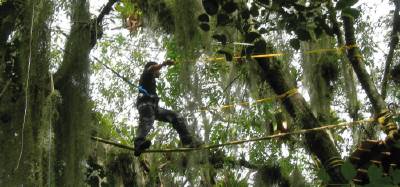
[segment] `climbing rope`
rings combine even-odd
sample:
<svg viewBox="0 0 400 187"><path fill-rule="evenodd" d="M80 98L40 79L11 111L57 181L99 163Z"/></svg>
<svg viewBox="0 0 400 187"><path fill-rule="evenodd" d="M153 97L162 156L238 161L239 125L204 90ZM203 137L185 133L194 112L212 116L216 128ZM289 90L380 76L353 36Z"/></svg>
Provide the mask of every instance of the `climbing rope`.
<svg viewBox="0 0 400 187"><path fill-rule="evenodd" d="M344 46L335 48L317 49L304 51L303 53L308 54L312 54L328 52L339 51L339 52L344 50L358 47L357 45L346 45L348 46ZM266 54L252 55L249 57L254 58L270 58L274 57L283 56L287 54L281 53L272 53L270 54ZM225 60L225 57L212 57L207 59L209 61L214 61ZM232 58L235 59L240 59L245 58L247 57L241 56L236 56Z"/></svg>
<svg viewBox="0 0 400 187"><path fill-rule="evenodd" d="M320 131L328 129L338 128L351 126L356 125L364 125L376 120L372 118L351 122L346 122L333 125L328 125L314 128L310 129L304 129L286 133L281 133L262 137L258 138L254 138L245 140L240 140L232 141L224 143L211 145L205 145L200 147L194 148L182 148L160 149L153 149L145 150L144 153L152 153L175 152L184 152L200 150L211 149L228 146L242 144L250 142L255 142L284 137L293 135L304 134L306 133ZM94 136L90 138L95 141L115 146L121 148L129 150L134 150L134 147L133 147L108 140L103 139L99 137L94 137ZM329 161L329 165L335 166L340 163L335 160Z"/></svg>

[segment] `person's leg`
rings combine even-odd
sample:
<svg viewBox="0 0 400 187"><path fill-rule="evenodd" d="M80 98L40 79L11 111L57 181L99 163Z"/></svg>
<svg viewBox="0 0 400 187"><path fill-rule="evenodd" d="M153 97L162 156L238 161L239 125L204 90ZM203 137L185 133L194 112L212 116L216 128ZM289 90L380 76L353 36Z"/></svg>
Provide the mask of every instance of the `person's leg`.
<svg viewBox="0 0 400 187"><path fill-rule="evenodd" d="M155 114L156 120L160 121L165 122L171 123L173 127L177 132L179 136L181 141L184 146L197 147L200 145L193 137L188 130L186 122L184 118L173 111L158 107L156 111L156 116Z"/></svg>
<svg viewBox="0 0 400 187"><path fill-rule="evenodd" d="M150 102L145 102L137 104L137 108L139 113L139 125L137 129L136 137L134 141L135 156L139 156L144 150L150 147L152 141L146 140L147 133L148 134L153 126L153 125L155 118L155 110L154 106L155 105Z"/></svg>

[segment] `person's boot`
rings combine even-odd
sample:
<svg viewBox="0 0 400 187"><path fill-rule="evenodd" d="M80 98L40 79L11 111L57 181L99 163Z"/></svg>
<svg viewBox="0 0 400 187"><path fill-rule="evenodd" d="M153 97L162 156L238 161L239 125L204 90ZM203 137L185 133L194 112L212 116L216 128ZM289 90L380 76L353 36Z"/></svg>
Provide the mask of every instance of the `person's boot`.
<svg viewBox="0 0 400 187"><path fill-rule="evenodd" d="M149 140L147 140L143 138L136 138L134 142L134 155L136 156L140 156L143 151L150 147L151 143L151 141Z"/></svg>

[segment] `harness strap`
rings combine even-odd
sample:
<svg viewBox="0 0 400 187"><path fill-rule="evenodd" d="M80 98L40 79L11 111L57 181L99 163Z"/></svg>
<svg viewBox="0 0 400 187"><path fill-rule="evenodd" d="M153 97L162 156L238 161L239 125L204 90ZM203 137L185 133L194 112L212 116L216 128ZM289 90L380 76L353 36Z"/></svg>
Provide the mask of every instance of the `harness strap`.
<svg viewBox="0 0 400 187"><path fill-rule="evenodd" d="M151 96L146 89L144 89L142 85L139 85L138 87L139 93L141 93L145 94L145 95L150 97Z"/></svg>

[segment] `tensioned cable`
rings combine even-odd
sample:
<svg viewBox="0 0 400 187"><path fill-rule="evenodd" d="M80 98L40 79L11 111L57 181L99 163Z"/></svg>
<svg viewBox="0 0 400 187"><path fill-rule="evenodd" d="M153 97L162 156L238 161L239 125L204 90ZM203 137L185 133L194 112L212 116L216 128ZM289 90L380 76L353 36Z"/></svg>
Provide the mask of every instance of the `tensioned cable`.
<svg viewBox="0 0 400 187"><path fill-rule="evenodd" d="M303 51L303 53L308 54L313 54L326 52L341 51L345 49L348 49L357 47L357 45L346 45L348 46L344 46L335 48L326 48L318 49ZM269 54L262 54L252 55L249 57L254 58L269 58L281 56L287 55L284 53L271 53ZM214 61L225 60L225 57L212 57L207 59L209 61ZM239 59L246 58L246 56L236 56L232 58L235 59Z"/></svg>
<svg viewBox="0 0 400 187"><path fill-rule="evenodd" d="M248 106L254 104L266 102L272 102L278 99L284 99L284 97L288 97L289 96L284 96L289 93L290 95L295 94L291 92L295 91L295 93L297 93L297 89L292 89L283 94L273 97L264 98L255 100L255 102L243 102L231 104L223 105L219 108L221 109L225 109L240 105L241 106ZM344 46L336 48L316 49L312 50L304 51L305 54L313 54L326 52L339 51L346 49L357 47L356 45L347 45L349 46ZM98 58L94 57L96 61L97 61L107 69L111 71L118 77L122 79L131 86L134 87L138 87L137 85L132 82L127 78L123 76L113 69L100 61ZM253 55L250 57L255 58L269 58L286 55L283 53L274 53L270 54L265 54ZM211 107L201 107L197 110L202 111L206 111L211 110ZM226 58L222 57L219 57L215 58L210 58L208 59L212 61L219 60L223 60ZM234 57L234 59L244 58L242 57ZM217 108L219 107L214 107Z"/></svg>
<svg viewBox="0 0 400 187"><path fill-rule="evenodd" d="M160 149L152 149L146 150L142 153L152 153L175 152L184 152L200 150L211 149L233 145L243 144L245 143L261 141L278 138L286 137L286 136L302 134L324 130L329 129L344 127L356 125L364 125L368 122L372 122L377 119L370 118L366 119L352 122L345 122L337 124L318 127L310 129L304 129L296 131L285 133L281 133L262 137L258 138L254 138L245 140L239 140L218 144L208 145L204 145L200 147L194 148L182 148ZM134 147L122 144L112 141L93 136L91 139L95 141L115 146L121 148L129 150L134 150Z"/></svg>
<svg viewBox="0 0 400 187"><path fill-rule="evenodd" d="M265 103L272 102L276 100L283 100L294 95L295 94L299 93L298 92L297 88L294 88L284 93L273 97L269 97L255 100L254 102L243 102L231 104L226 105L222 105L220 108L221 110L235 107L236 106L249 106L255 104L261 103ZM201 111L207 111L212 109L212 107L202 107L198 110Z"/></svg>

